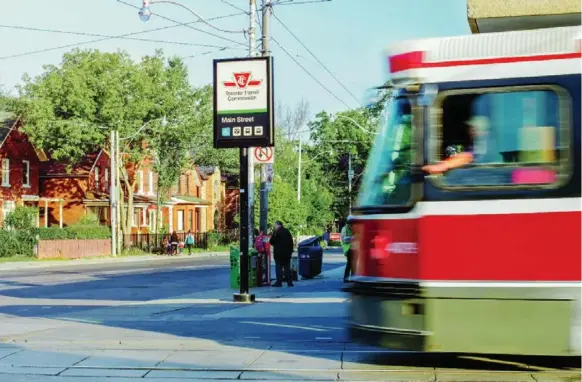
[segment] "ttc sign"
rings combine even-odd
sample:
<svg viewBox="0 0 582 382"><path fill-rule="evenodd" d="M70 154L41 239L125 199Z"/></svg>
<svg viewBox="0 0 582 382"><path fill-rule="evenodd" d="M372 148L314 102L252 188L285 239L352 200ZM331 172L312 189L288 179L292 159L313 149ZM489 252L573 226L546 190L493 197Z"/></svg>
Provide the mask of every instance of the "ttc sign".
<svg viewBox="0 0 582 382"><path fill-rule="evenodd" d="M255 57L253 58L214 60L214 148L269 147L274 146L274 121L272 78L272 57Z"/></svg>

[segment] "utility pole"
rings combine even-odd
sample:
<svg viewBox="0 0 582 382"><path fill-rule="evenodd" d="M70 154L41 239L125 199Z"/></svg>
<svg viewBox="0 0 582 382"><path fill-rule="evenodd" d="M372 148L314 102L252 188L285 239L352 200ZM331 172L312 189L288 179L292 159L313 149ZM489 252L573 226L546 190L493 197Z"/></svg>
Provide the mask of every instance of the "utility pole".
<svg viewBox="0 0 582 382"><path fill-rule="evenodd" d="M349 206L349 213L351 216L352 208L352 181L354 174L353 170L352 169L352 157L351 153L349 153L348 162L348 186Z"/></svg>
<svg viewBox="0 0 582 382"><path fill-rule="evenodd" d="M267 165L262 163L261 168L260 202L260 230L266 233L268 224L268 202L269 192L267 189ZM270 55L269 44L269 28L271 9L271 0L262 0L262 56L265 57Z"/></svg>
<svg viewBox="0 0 582 382"><path fill-rule="evenodd" d="M115 131L111 128L110 135L110 191L110 213L111 235L111 255L116 257L117 251L117 240L116 236L117 232L117 207L118 209L117 201L117 197L116 176L116 168Z"/></svg>
<svg viewBox="0 0 582 382"><path fill-rule="evenodd" d="M122 219L121 220L122 213L119 201L124 199L124 195L123 190L121 186L121 182L120 169L123 163L121 157L119 133L118 128L115 131L115 141L116 166L115 170L116 174L116 183L117 191L116 189L117 213L117 233L116 235L118 252L120 254L123 247L123 242Z"/></svg>
<svg viewBox="0 0 582 382"><path fill-rule="evenodd" d="M254 191L255 173L254 158L251 149L247 149L248 167L248 239L249 243L253 243L254 230ZM254 57L256 54L256 37L255 28L256 0L250 0L249 7L250 16L249 23L249 57Z"/></svg>
<svg viewBox="0 0 582 382"><path fill-rule="evenodd" d="M299 147L298 152L299 150L298 161L298 166L297 195L297 201L299 202L301 198L301 169L302 149L302 143L300 135L299 137Z"/></svg>

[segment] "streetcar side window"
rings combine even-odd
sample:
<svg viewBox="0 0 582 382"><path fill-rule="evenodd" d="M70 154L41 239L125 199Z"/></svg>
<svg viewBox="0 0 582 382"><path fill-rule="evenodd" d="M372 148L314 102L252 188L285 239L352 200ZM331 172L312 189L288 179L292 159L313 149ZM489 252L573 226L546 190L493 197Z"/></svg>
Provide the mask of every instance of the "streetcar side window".
<svg viewBox="0 0 582 382"><path fill-rule="evenodd" d="M558 184L568 170L569 126L567 114L569 112L565 96L557 93L553 88L529 88L496 89L456 92L444 96L440 101L441 108L436 157L431 160L436 162L451 160L452 166L437 179L442 187L470 187L474 186L489 187L552 187ZM459 161L452 160L456 156L467 158Z"/></svg>

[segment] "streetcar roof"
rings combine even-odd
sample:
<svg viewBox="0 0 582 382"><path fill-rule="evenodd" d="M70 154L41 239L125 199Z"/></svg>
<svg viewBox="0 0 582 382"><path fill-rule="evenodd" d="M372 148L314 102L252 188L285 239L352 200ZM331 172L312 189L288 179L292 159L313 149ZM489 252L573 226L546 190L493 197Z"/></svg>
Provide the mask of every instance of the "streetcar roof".
<svg viewBox="0 0 582 382"><path fill-rule="evenodd" d="M434 83L441 82L479 80L501 78L533 77L580 73L581 43L581 28L577 26L555 28L480 34L404 41L393 45L388 50L387 61L391 82L398 83L413 81Z"/></svg>

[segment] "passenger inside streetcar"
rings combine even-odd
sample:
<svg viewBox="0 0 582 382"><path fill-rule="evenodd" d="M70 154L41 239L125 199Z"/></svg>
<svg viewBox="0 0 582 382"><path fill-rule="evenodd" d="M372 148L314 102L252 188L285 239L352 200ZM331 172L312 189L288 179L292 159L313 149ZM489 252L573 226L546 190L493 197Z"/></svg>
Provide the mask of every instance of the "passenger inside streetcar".
<svg viewBox="0 0 582 382"><path fill-rule="evenodd" d="M483 158L487 152L487 142L490 122L488 117L483 116L473 116L466 122L470 142L465 149L462 145L450 145L445 148L445 160L436 164L426 165L421 169L431 174L441 174L451 169L462 167L468 164L482 162Z"/></svg>

